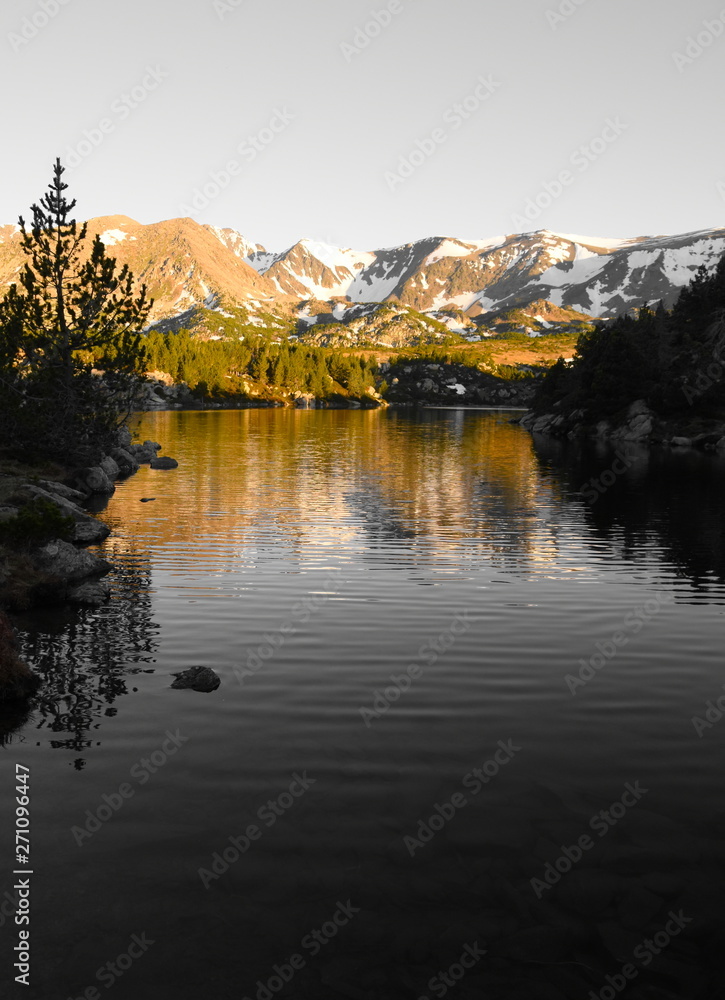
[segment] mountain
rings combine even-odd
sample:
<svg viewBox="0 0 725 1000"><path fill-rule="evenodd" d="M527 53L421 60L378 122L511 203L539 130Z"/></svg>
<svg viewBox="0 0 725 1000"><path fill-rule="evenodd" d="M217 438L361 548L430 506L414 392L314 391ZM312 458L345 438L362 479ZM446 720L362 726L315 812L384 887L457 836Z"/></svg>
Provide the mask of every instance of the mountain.
<svg viewBox="0 0 725 1000"><path fill-rule="evenodd" d="M109 216L89 220L88 225L89 236L100 235L109 252L121 264L128 264L139 281L145 283L155 304L151 319L157 320L178 315L194 307L216 308L222 304L260 307L264 302L271 303L280 297L274 285L248 264L247 257L261 248L247 241L234 231L201 225L188 217L144 226L125 216ZM24 259L17 226L0 227L0 288L16 280Z"/></svg>
<svg viewBox="0 0 725 1000"><path fill-rule="evenodd" d="M711 271L725 251L725 227L671 236L602 239L541 231L468 241L447 237L431 237L396 247L367 251L339 248L306 238L280 253L271 252L234 230L200 224L186 217L144 226L122 215L89 220L89 232L98 233L120 263L127 263L155 299L153 322L187 316L203 308L225 314L236 306L250 322L260 325L275 317L309 334L316 324L355 323L354 341L369 333L379 315L390 327L391 312L373 308L381 302L396 308L404 328L421 321L441 337L447 330L473 338L502 324L515 325L523 315L519 328L542 333L553 325L577 323L592 317L605 318L661 298L669 307L702 264ZM16 225L0 227L0 289L16 279L24 259Z"/></svg>
<svg viewBox="0 0 725 1000"><path fill-rule="evenodd" d="M354 303L397 301L422 313L457 307L471 317L540 300L598 317L609 317L644 302L662 299L669 306L702 263L711 270L725 250L725 228L680 235L612 240L563 235L542 231L471 242L437 236L395 248L365 252L340 249L305 239L281 254L255 253L248 258L250 264L274 282L279 293L320 300L343 298Z"/></svg>

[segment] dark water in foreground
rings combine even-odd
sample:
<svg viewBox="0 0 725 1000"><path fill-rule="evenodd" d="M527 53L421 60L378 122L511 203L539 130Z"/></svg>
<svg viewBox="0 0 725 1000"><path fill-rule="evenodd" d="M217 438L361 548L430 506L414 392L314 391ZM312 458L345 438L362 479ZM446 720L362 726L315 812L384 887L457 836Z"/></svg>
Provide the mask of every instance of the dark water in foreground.
<svg viewBox="0 0 725 1000"><path fill-rule="evenodd" d="M0 751L0 897L12 887L11 813L15 762L30 766L32 791L32 986L12 983L17 928L1 911L0 982L3 997L222 998L474 998L552 1000L582 997L725 998L725 862L723 777L725 721L694 723L723 692L725 461L708 455L632 452L628 469L604 493L581 487L613 466L614 455L533 441L503 413L294 412L274 410L148 414L140 431L181 461L175 472L142 471L120 486L103 514L114 533L101 549L116 565L113 602L98 611L37 613L21 621L28 658L48 677L39 705ZM198 664L213 666L223 683L212 695L170 689L171 672Z"/></svg>

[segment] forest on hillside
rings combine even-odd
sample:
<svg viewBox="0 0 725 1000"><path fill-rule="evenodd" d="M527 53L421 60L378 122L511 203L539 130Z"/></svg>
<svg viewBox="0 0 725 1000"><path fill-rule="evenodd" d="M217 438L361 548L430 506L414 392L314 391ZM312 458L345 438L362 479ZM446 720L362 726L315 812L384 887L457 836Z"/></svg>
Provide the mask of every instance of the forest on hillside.
<svg viewBox="0 0 725 1000"><path fill-rule="evenodd" d="M591 331L580 336L573 362L567 363L562 359L552 366L538 388L533 407L538 413L583 411L585 421L592 423L605 419L617 421L633 401L644 400L654 412L663 417L691 414L720 419L725 416L725 262L724 255L713 273L701 266L691 282L683 289L672 310L666 310L661 303L654 308L645 303L634 315L628 313L608 322L597 322Z"/></svg>

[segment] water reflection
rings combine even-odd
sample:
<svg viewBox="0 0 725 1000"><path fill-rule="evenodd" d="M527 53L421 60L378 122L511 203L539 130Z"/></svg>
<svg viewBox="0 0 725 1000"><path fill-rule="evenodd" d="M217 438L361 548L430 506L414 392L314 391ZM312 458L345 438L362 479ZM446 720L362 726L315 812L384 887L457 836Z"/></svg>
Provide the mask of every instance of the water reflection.
<svg viewBox="0 0 725 1000"><path fill-rule="evenodd" d="M581 506L593 538L607 546L616 559L636 563L655 551L661 560L671 563L696 592L716 594L725 578L725 521L722 504L725 487L725 456L688 450L650 449L630 444L615 449L603 443L561 441L537 436L533 444L543 478L555 477L569 502Z"/></svg>
<svg viewBox="0 0 725 1000"><path fill-rule="evenodd" d="M0 739L8 740L23 725L53 733L48 744L57 749L72 750L80 754L91 746L102 719L116 714L120 700L128 693L129 678L145 668L140 664L154 663L158 626L154 623L151 596L151 565L149 557L122 537L115 536L105 543L103 553L114 565L112 602L100 609L79 611L71 608L47 609L18 617L20 655L43 677L43 685L33 700L31 718L18 711L0 716ZM77 770L83 767L81 756L75 763Z"/></svg>

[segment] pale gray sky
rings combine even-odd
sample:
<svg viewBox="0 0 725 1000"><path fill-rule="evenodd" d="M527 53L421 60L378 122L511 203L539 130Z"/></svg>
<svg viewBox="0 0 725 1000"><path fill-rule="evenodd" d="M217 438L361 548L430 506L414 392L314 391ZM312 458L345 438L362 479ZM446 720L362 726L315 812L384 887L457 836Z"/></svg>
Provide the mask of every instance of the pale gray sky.
<svg viewBox="0 0 725 1000"><path fill-rule="evenodd" d="M4 129L0 222L14 222L45 189L55 155L77 165L66 174L80 217L123 213L145 223L192 213L200 221L234 228L271 249L282 249L303 236L366 250L435 235L474 239L539 228L586 235L621 236L679 232L725 225L725 137L720 106L725 88L725 0L495 0L64 0L16 0L0 10L0 34Z"/></svg>

